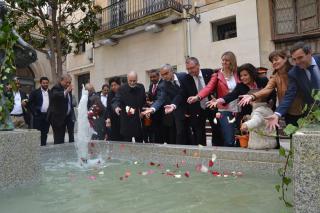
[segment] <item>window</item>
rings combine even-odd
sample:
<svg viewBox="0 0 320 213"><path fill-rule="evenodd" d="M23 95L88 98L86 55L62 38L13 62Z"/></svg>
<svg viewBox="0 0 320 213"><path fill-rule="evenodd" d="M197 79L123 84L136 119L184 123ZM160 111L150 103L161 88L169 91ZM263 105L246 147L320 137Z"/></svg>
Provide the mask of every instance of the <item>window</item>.
<svg viewBox="0 0 320 213"><path fill-rule="evenodd" d="M81 42L83 43L75 44L74 54L80 54L85 52L86 50L86 43L85 42Z"/></svg>
<svg viewBox="0 0 320 213"><path fill-rule="evenodd" d="M212 33L213 42L223 40L237 37L237 33L236 18L237 17L233 16L224 19L212 22L211 21Z"/></svg>
<svg viewBox="0 0 320 213"><path fill-rule="evenodd" d="M319 16L320 7L319 9L320 0L272 0L272 11L273 23L274 39L281 39L304 35L317 32L320 33L320 14Z"/></svg>

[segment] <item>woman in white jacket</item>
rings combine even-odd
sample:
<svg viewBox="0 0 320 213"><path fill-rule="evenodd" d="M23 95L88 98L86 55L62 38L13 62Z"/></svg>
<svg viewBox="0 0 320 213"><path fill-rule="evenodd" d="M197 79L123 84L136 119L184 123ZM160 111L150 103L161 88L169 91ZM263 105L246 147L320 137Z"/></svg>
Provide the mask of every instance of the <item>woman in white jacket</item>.
<svg viewBox="0 0 320 213"><path fill-rule="evenodd" d="M252 105L253 109L250 120L247 121L241 124L241 131L245 132L249 131L249 137L248 148L253 149L273 149L277 147L277 143L275 137L276 134L274 130L274 132L269 132L266 128L266 123L264 118L273 114L273 112L269 107L267 103L263 102L253 102Z"/></svg>

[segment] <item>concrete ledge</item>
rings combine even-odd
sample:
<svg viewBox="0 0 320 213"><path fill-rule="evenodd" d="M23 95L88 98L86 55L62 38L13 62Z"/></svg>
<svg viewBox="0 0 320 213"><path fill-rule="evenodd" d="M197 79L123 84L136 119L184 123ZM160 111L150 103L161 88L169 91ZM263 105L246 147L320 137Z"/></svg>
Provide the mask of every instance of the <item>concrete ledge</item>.
<svg viewBox="0 0 320 213"><path fill-rule="evenodd" d="M41 172L40 155L39 149L40 145L40 132L33 130L16 130L12 131L0 131L0 191L9 188L13 188L17 186L38 182L40 179Z"/></svg>
<svg viewBox="0 0 320 213"><path fill-rule="evenodd" d="M320 125L313 125L296 133L293 137L294 157L293 171L294 175L294 196L295 212L298 213L306 212L311 213L319 213L320 209Z"/></svg>

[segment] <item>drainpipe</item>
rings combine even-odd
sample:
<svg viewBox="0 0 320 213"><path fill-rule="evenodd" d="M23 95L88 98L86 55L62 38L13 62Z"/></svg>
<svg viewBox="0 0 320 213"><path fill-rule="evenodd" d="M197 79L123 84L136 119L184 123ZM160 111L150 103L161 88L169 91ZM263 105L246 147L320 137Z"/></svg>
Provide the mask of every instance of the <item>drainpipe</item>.
<svg viewBox="0 0 320 213"><path fill-rule="evenodd" d="M188 57L192 56L191 45L191 31L190 20L187 20L186 23L187 27L186 25L186 37L187 43L186 41L187 47L187 57Z"/></svg>

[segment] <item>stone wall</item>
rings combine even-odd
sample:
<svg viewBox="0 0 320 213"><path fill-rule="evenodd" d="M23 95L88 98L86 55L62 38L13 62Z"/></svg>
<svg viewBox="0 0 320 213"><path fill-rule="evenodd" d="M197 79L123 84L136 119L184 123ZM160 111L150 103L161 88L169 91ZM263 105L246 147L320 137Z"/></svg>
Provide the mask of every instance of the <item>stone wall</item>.
<svg viewBox="0 0 320 213"><path fill-rule="evenodd" d="M293 167L294 177L294 197L295 213L302 213L306 212L311 213L319 213L320 209L320 125L301 130L293 136L294 156L294 163Z"/></svg>
<svg viewBox="0 0 320 213"><path fill-rule="evenodd" d="M0 131L0 190L11 188L22 185L38 182L40 179L40 173L41 169L40 160L40 154L39 150L40 146L40 132L33 130L15 130L13 131Z"/></svg>

